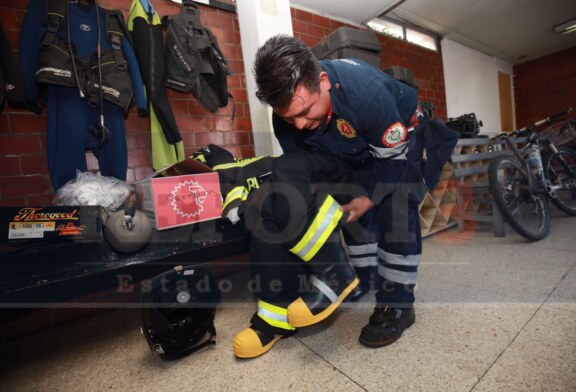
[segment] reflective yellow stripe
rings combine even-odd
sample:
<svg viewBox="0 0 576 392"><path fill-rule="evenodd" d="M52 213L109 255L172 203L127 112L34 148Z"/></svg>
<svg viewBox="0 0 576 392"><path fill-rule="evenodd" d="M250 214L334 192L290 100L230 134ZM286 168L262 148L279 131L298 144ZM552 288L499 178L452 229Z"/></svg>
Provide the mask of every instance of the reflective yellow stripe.
<svg viewBox="0 0 576 392"><path fill-rule="evenodd" d="M236 162L217 165L212 167L213 170L219 170L232 168L243 167L254 162L263 158L265 156L260 156L262 157L249 158L239 161Z"/></svg>
<svg viewBox="0 0 576 392"><path fill-rule="evenodd" d="M222 208L224 209L232 202L237 199L240 199L245 200L246 196L245 195L246 191L245 187L241 186L233 188L228 194L227 194Z"/></svg>
<svg viewBox="0 0 576 392"><path fill-rule="evenodd" d="M308 261L312 259L324 244L337 225L344 213L339 209L340 206L331 195L328 195L323 203L309 228L300 240L290 251L298 256L304 261Z"/></svg>
<svg viewBox="0 0 576 392"><path fill-rule="evenodd" d="M295 328L288 322L287 313L287 308L283 308L260 300L258 302L258 315L269 324L272 326L287 330L294 330Z"/></svg>

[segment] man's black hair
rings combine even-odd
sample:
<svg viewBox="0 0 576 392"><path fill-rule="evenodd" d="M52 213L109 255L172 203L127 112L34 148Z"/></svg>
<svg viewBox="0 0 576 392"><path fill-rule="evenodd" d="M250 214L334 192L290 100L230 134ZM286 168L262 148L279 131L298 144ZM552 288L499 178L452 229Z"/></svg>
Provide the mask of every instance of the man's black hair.
<svg viewBox="0 0 576 392"><path fill-rule="evenodd" d="M320 92L319 75L322 69L319 62L307 45L295 38L284 34L271 37L257 51L253 69L257 86L256 96L263 103L275 108L282 108L287 106L290 102L297 86L301 83L312 92Z"/></svg>

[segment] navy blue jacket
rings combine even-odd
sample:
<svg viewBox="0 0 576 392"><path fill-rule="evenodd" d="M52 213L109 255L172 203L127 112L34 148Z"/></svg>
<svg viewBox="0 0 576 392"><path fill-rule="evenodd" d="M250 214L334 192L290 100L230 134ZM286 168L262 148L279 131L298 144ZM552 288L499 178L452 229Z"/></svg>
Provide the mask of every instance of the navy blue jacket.
<svg viewBox="0 0 576 392"><path fill-rule="evenodd" d="M418 95L415 89L395 79L376 68L360 60L353 59L321 60L322 67L327 73L331 83L332 115L329 122L314 131L297 131L277 115L272 116L275 134L285 153L301 149L326 152L336 156L357 167L364 165L370 166L370 175L363 185L374 202L378 204L388 191L375 189L378 183L390 184L399 182L405 166L412 132L408 132L408 127L417 107ZM407 178L403 176L401 181L419 182L419 173L415 173Z"/></svg>

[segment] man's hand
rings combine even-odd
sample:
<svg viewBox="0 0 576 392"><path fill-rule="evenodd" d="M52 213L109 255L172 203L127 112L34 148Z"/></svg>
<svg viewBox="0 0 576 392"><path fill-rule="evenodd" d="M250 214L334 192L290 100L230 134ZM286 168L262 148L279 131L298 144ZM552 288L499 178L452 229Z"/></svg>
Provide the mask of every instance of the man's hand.
<svg viewBox="0 0 576 392"><path fill-rule="evenodd" d="M355 198L349 203L341 206L340 210L344 212L348 212L349 216L347 220L347 223L356 221L362 216L370 209L375 205L368 197L364 196L359 197Z"/></svg>

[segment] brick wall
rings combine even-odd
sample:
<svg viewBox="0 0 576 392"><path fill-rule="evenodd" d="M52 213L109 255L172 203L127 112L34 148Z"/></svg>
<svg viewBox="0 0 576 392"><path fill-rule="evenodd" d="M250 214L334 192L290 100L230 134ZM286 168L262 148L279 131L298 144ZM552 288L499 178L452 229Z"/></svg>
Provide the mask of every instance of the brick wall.
<svg viewBox="0 0 576 392"><path fill-rule="evenodd" d="M248 157L253 155L253 143L238 23L236 14L200 5L202 22L214 32L235 76L229 78L229 89L235 100L235 119L231 120L232 103L214 114L206 112L190 94L182 94L167 88L168 95L182 135L187 156L198 148L211 143L222 145L236 156ZM0 206L27 205L50 205L53 197L46 160L45 114L36 115L26 111L9 108L6 104L0 114ZM389 37L378 35L382 45L381 62L382 68L397 65L412 69L420 89L421 100L433 102L436 108L434 113L436 117L446 118L444 85L441 54ZM128 144L128 183L139 180L151 174L150 140L148 119L138 117L133 108L126 121ZM292 9L294 35L313 47L322 38L344 24L321 16ZM0 6L0 19L13 49L17 51L20 29L28 0L3 0ZM179 5L165 1L152 0L159 15L164 16L179 12ZM98 0L99 4L106 8L120 9L127 15L132 0ZM92 170L98 170L97 159L87 152L88 167Z"/></svg>
<svg viewBox="0 0 576 392"><path fill-rule="evenodd" d="M378 34L378 38L382 45L380 69L383 69L394 65L404 67L412 70L419 88L420 101L431 101L435 106L434 117L446 119L446 98L441 51L436 52L386 35ZM296 9L292 9L292 14L294 35L310 46L315 46L323 37L346 24L321 16Z"/></svg>
<svg viewBox="0 0 576 392"><path fill-rule="evenodd" d="M254 155L247 95L245 87L244 68L241 51L237 14L200 5L202 22L211 29L216 36L234 74L228 81L229 91L234 96L235 108L235 119L231 119L233 103L213 114L204 109L191 94L183 94L170 89L166 90L184 142L186 155L190 154L198 148L211 143L222 145L236 156L249 157ZM0 114L0 206L23 205L50 205L53 195L48 173L46 153L45 126L46 119L45 114L38 115L22 110L12 109L5 104ZM151 173L151 151L149 119L138 117L134 107L125 122L128 141L128 167L127 179L130 183L146 177ZM28 0L5 0L0 6L0 19L13 49L17 53L20 30ZM132 0L98 0L98 4L105 8L121 9L127 17ZM162 16L178 13L180 5L168 2L153 0L158 14ZM94 171L98 169L97 159L90 153L86 153L88 168Z"/></svg>
<svg viewBox="0 0 576 392"><path fill-rule="evenodd" d="M576 46L571 48L546 56L514 66L514 91L516 107L516 119L518 127L522 127L570 107L576 108Z"/></svg>

